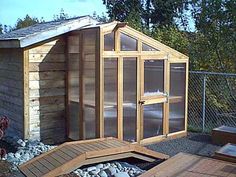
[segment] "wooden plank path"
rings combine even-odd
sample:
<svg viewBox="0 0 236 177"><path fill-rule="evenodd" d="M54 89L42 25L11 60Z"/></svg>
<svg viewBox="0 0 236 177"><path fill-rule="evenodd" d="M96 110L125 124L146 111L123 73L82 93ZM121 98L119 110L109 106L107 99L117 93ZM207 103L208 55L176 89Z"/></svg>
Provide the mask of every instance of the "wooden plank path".
<svg viewBox="0 0 236 177"><path fill-rule="evenodd" d="M212 158L208 158L189 154L181 153L180 153L158 165L139 176L140 177L236 177L236 163L232 163L224 161L218 160Z"/></svg>
<svg viewBox="0 0 236 177"><path fill-rule="evenodd" d="M166 159L170 156L164 154L153 151L139 145L135 144L131 144L127 142L119 140L115 138L104 138L100 139L97 139L81 141L69 142L63 144L19 166L21 172L28 177L43 177L56 176L68 173L84 165L112 160L115 160L129 157L133 157L151 162L157 159Z"/></svg>

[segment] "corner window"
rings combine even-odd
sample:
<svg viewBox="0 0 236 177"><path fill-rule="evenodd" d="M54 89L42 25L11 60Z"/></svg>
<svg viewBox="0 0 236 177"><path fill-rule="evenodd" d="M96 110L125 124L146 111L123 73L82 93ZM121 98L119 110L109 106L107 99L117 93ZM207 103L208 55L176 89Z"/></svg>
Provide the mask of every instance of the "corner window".
<svg viewBox="0 0 236 177"><path fill-rule="evenodd" d="M137 40L123 33L120 34L121 43L120 41L121 44L120 49L121 47L121 51L137 51Z"/></svg>
<svg viewBox="0 0 236 177"><path fill-rule="evenodd" d="M142 44L142 51L160 51L158 49L154 48L147 44L143 43Z"/></svg>
<svg viewBox="0 0 236 177"><path fill-rule="evenodd" d="M114 32L104 35L104 50L107 51L114 51L115 49L115 41Z"/></svg>

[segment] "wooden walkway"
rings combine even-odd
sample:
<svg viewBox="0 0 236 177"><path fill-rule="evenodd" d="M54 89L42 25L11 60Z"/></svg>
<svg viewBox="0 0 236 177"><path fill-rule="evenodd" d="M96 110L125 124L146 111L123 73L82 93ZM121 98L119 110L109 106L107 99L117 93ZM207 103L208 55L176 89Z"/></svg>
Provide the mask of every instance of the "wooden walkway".
<svg viewBox="0 0 236 177"><path fill-rule="evenodd" d="M236 163L232 163L211 158L207 158L199 156L188 154L182 153L180 153L160 164L141 175L138 177L236 177Z"/></svg>
<svg viewBox="0 0 236 177"><path fill-rule="evenodd" d="M81 141L69 142L63 144L54 149L35 158L19 166L20 171L28 177L47 177L56 176L68 173L84 165L112 160L115 160L124 158L133 157L147 161L151 162L157 159L166 159L169 157L164 154L152 151L146 148L139 145L130 144L130 143L119 140L115 138L104 138L102 139L98 139Z"/></svg>

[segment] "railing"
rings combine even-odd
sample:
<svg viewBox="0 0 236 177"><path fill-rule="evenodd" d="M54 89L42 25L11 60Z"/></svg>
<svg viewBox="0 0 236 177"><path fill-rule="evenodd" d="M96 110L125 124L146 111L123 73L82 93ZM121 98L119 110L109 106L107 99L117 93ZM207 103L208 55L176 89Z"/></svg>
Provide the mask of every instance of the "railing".
<svg viewBox="0 0 236 177"><path fill-rule="evenodd" d="M199 131L203 132L210 133L212 129L221 125L224 125L236 127L236 74L222 73L206 72L194 71L190 71L189 76L188 114L188 129L191 131Z"/></svg>

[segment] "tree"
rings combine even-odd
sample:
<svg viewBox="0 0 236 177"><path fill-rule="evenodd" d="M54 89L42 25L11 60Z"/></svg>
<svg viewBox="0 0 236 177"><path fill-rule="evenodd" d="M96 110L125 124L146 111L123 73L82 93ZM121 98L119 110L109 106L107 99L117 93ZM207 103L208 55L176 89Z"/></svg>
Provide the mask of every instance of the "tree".
<svg viewBox="0 0 236 177"><path fill-rule="evenodd" d="M98 21L100 22L104 22L105 23L109 21L106 15L105 15L103 12L101 16L97 15L96 11L94 11L92 17Z"/></svg>
<svg viewBox="0 0 236 177"><path fill-rule="evenodd" d="M180 31L176 26L172 26L164 27L165 26L157 28L158 27L153 28L152 33L152 37L161 42L169 46L182 53L186 55L188 55L189 51L189 43L190 45L189 35L188 33L184 31Z"/></svg>
<svg viewBox="0 0 236 177"><path fill-rule="evenodd" d="M151 12L151 23L157 26L164 26L175 25L175 20L176 18L180 18L182 19L186 18L184 14L185 11L188 10L189 0L151 0L151 4L153 7L152 11ZM186 20L180 20L184 22Z"/></svg>
<svg viewBox="0 0 236 177"><path fill-rule="evenodd" d="M134 27L136 29L140 30L142 27L142 20L141 16L142 12L142 5L140 0L103 0L103 2L106 6L108 11L107 12L109 17L111 21L116 20L124 22L124 21L128 22L130 26Z"/></svg>
<svg viewBox="0 0 236 177"><path fill-rule="evenodd" d="M201 0L194 2L193 7L193 12L196 23L197 32L195 36L194 41L191 46L191 53L190 57L195 64L196 69L200 69L221 72L236 72L236 42L236 31L235 33L236 25L236 17L235 13L236 1L232 0Z"/></svg>
<svg viewBox="0 0 236 177"><path fill-rule="evenodd" d="M3 34L3 26L0 22L0 34Z"/></svg>
<svg viewBox="0 0 236 177"><path fill-rule="evenodd" d="M182 22L186 22L185 17L186 19L185 11L188 10L189 4L189 0L103 0L103 2L106 6L108 11L107 12L109 16L112 20L128 21L130 25L134 24L135 28L137 25L139 29L141 26L143 30L147 29L151 26L166 26L170 25L172 26L176 24L175 19L180 17Z"/></svg>
<svg viewBox="0 0 236 177"><path fill-rule="evenodd" d="M65 9L61 8L60 13L57 15L53 15L53 20L56 21L64 20L70 18L68 14L64 12L64 10Z"/></svg>
<svg viewBox="0 0 236 177"><path fill-rule="evenodd" d="M42 18L41 21L37 18L35 17L31 17L27 14L24 19L20 19L19 17L16 23L15 27L13 27L13 31L14 30L26 27L42 22L43 20Z"/></svg>

